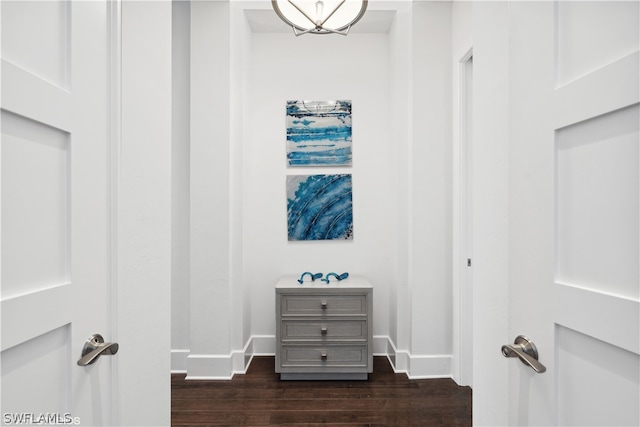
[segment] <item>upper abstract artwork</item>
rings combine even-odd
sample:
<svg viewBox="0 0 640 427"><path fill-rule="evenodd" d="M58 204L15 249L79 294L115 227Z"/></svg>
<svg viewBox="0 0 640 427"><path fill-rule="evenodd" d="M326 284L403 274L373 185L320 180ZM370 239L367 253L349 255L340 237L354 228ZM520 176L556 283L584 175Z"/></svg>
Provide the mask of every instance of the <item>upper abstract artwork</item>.
<svg viewBox="0 0 640 427"><path fill-rule="evenodd" d="M287 101L286 116L287 124L287 158L289 166L350 166L352 162L352 132L351 101L343 100L335 101Z"/></svg>

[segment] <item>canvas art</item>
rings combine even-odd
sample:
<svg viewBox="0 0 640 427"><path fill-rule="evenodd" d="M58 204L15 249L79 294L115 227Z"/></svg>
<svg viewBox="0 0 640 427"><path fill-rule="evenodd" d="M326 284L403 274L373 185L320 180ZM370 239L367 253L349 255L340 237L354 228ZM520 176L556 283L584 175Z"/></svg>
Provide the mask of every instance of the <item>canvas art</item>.
<svg viewBox="0 0 640 427"><path fill-rule="evenodd" d="M287 158L289 166L349 166L352 162L352 132L351 101L343 100L335 101L287 101L286 111L287 143Z"/></svg>
<svg viewBox="0 0 640 427"><path fill-rule="evenodd" d="M335 175L287 175L287 202L288 240L292 241L307 240L353 240L352 179L351 174L337 174Z"/></svg>

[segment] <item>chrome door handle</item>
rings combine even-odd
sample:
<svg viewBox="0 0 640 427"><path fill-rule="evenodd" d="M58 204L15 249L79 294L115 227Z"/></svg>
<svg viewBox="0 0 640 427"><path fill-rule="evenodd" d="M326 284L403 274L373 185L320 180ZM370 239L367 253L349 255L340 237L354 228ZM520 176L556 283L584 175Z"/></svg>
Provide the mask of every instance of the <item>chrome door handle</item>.
<svg viewBox="0 0 640 427"><path fill-rule="evenodd" d="M513 345L502 345L502 353L504 357L518 357L524 364L529 366L534 369L538 373L542 373L546 371L546 367L538 361L538 352L534 343L529 339L522 335L516 337Z"/></svg>
<svg viewBox="0 0 640 427"><path fill-rule="evenodd" d="M80 366L86 366L94 363L100 355L115 355L118 351L119 347L118 343L105 343L103 337L99 334L94 334L86 341L82 351L81 357L77 363Z"/></svg>

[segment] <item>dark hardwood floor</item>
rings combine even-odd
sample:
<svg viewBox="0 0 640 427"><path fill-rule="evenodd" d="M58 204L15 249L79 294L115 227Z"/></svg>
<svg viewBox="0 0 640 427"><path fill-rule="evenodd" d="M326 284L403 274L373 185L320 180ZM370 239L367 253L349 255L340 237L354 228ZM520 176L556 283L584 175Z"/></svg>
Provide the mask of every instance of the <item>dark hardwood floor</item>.
<svg viewBox="0 0 640 427"><path fill-rule="evenodd" d="M367 381L280 381L278 375L274 373L274 357L254 357L246 375L237 375L230 381L186 381L183 374L172 374L172 426L195 426L210 425L247 426L282 425L311 425L328 424L337 426L472 426L471 388L457 386L453 380L445 379L410 380L403 374L395 374L385 357L374 357L374 370Z"/></svg>

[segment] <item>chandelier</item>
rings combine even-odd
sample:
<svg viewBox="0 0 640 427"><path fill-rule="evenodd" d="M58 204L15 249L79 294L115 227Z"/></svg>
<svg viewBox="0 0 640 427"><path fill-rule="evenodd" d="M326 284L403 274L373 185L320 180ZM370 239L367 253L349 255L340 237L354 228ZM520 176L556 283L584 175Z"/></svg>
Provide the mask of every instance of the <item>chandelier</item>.
<svg viewBox="0 0 640 427"><path fill-rule="evenodd" d="M306 34L334 34L347 35L352 26L357 23L366 11L368 0L272 0L273 9L282 20L293 29L295 36Z"/></svg>

